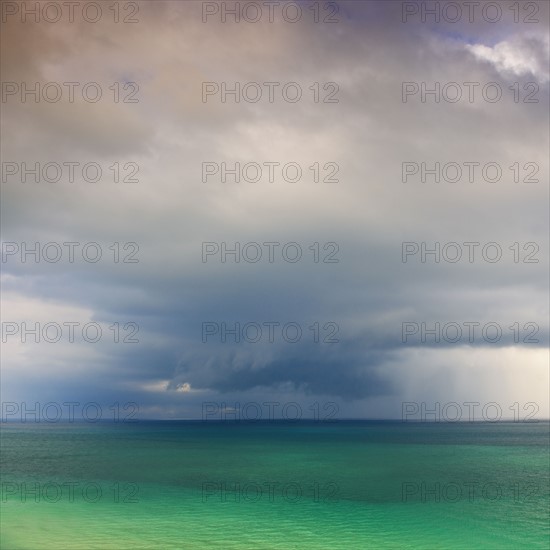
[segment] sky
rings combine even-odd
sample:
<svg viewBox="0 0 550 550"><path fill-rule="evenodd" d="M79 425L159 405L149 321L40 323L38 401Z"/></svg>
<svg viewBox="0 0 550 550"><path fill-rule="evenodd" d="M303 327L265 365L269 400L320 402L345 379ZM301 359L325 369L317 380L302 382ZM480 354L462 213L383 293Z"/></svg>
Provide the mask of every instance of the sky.
<svg viewBox="0 0 550 550"><path fill-rule="evenodd" d="M102 13L78 5L71 17L60 2L35 16L24 12L35 3L2 2L2 201L1 218L2 348L1 395L3 417L20 418L19 410L73 402L78 417L87 403L97 403L107 419L114 404L134 403L135 418L219 419L251 402L266 420L271 402L277 416L299 414L355 418L402 418L405 404L425 404L427 411L451 403L480 403L474 419L483 420L494 402L505 416L549 418L548 293L549 3L498 2L502 12L482 1L469 19L465 2L340 1L336 2L250 2L146 1L123 3L100 2ZM440 9L438 21L424 9ZM230 13L238 3L239 22ZM39 334L23 333L38 324Z"/></svg>

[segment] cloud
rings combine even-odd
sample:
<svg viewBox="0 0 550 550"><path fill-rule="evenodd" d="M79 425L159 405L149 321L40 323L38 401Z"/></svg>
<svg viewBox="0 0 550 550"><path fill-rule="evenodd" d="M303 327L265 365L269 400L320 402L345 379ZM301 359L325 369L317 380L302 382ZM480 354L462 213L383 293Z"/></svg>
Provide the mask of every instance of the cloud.
<svg viewBox="0 0 550 550"><path fill-rule="evenodd" d="M58 242L99 243L104 253L101 261L50 262L11 256L2 264L3 320L97 322L111 335L114 322L139 324L139 344L115 345L112 341L24 345L12 337L4 346L3 396L21 399L139 401L142 415L200 417L201 401L280 399L308 404L318 399L335 400L347 415L400 416L400 401L420 395L442 400L453 396L501 399L526 400L548 382L541 361L548 343L548 190L547 39L523 25L404 25L398 2L342 2L340 24L202 24L199 2L140 3L140 25L86 24L33 25L8 22L1 41L7 81L97 81L108 91L111 82L133 80L140 84L138 104L14 102L3 103L4 161L33 165L54 162L98 163L104 172L101 182L89 183L78 170L75 182L20 182L20 173L2 183L2 242ZM202 341L202 323L299 322L305 335L298 344ZM305 96L301 102L241 102L201 101L203 81L228 82L298 82ZM505 329L501 342L402 342L402 323L497 322ZM502 101L422 102L420 95L402 102L402 82L495 82L503 89ZM403 241L427 245L474 242L500 244L504 257L494 264L477 255L475 262L422 261L420 253L402 262ZM202 161L228 164L280 162L274 181L221 181L219 175L202 182ZM258 243L265 253L261 262L222 260L219 254L203 263L202 242ZM403 161L427 165L458 163L465 177L455 183L418 174L403 183ZM515 103L509 88L517 79L538 81L538 104ZM312 343L310 325L338 324L339 344ZM314 83L337 82L339 103L314 102ZM513 323L539 325L539 343L514 342ZM136 162L138 183L114 183L112 166ZM114 262L113 246L137 242L139 263ZM296 264L283 260L280 250L291 241L300 244L303 256ZM279 168L292 161L303 168L299 182L285 181ZM481 169L492 162L503 169L499 181L486 182ZM337 263L324 263L325 243L338 243ZM323 181L325 163L336 163L338 183ZM537 263L525 263L529 242L538 244ZM267 261L265 242L278 242L276 261ZM480 163L473 182L466 177L469 162ZM538 183L523 181L536 167ZM321 179L314 181L314 163L320 163Z"/></svg>
<svg viewBox="0 0 550 550"><path fill-rule="evenodd" d="M491 63L500 73L509 73L516 76L528 75L543 83L549 82L549 44L548 35L517 36L510 40L500 42L491 47L481 44L469 44L465 46L477 59Z"/></svg>

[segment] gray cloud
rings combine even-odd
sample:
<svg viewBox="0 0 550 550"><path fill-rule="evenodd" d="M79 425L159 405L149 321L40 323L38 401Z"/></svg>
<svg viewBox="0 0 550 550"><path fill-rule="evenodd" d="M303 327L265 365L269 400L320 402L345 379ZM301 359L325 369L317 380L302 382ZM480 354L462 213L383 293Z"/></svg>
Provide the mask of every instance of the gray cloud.
<svg viewBox="0 0 550 550"><path fill-rule="evenodd" d="M304 401L315 395L351 402L348 414L398 414L399 401L429 387L434 399L457 393L510 396L519 371L527 381L514 401L536 396L545 383L544 353L548 343L548 136L547 23L542 2L539 26L517 24L401 22L401 2L339 2L341 22L331 26L311 23L202 24L199 2L142 3L139 25L59 24L57 28L9 22L2 39L5 80L102 82L135 80L140 86L139 103L3 103L4 161L98 163L108 180L113 162L139 164L139 183L86 182L20 183L16 177L2 183L2 237L4 242L100 242L106 257L100 262L22 263L12 256L3 264L4 320L41 318L61 322L69 315L106 324L131 321L140 324L140 343L133 346L66 344L27 346L6 343L8 366L3 373L4 393L42 399L69 396L140 399L151 415L196 415L203 395L259 399L270 393ZM277 344L206 345L201 342L202 322L272 321L308 324L332 321L340 326L341 342L335 345ZM401 324L408 322L538 323L539 344L516 344L508 328L499 343L401 342ZM298 103L202 102L201 87L203 82L299 82L305 99ZM201 162L298 162L304 170L302 182L201 182ZM305 257L301 262L201 262L201 243L206 242L299 242ZM498 242L505 253L501 262L420 262L417 256L402 263L402 242ZM420 182L418 177L402 183L402 162L466 162L497 163L504 171L500 182ZM402 103L403 81L435 83L495 82L504 90L501 102L423 102L416 96ZM129 241L139 243L139 264L112 263L110 245ZM338 104L313 103L309 85L333 81L339 84ZM314 243L338 242L338 263L314 263L309 248ZM312 163L338 162L338 184L312 182ZM514 263L510 245L537 242L539 264ZM539 103L515 103L510 86L537 80ZM539 183L515 183L509 166L537 162ZM462 375L470 363L476 364L480 385ZM191 393L174 391L185 382L191 384ZM79 352L81 368L70 371ZM519 366L532 365L526 376Z"/></svg>

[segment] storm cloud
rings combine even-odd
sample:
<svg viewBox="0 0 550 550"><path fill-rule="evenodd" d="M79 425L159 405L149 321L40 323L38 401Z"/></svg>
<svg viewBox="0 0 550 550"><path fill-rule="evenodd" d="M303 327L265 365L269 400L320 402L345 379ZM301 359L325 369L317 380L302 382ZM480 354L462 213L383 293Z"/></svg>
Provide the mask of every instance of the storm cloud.
<svg viewBox="0 0 550 550"><path fill-rule="evenodd" d="M404 17L405 2L336 2L338 23L316 23L308 3L302 1L303 19L291 24L277 11L274 22L221 21L221 11L204 19L203 2L139 2L138 23L117 23L106 17L94 24L81 19L37 23L11 14L2 25L2 80L18 84L18 91L3 98L2 233L2 401L56 401L137 402L142 417L200 417L203 401L260 401L273 398L307 404L321 400L338 402L341 416L400 417L402 401L492 400L506 405L536 401L547 418L548 356L548 3L538 1L538 23L514 22L512 2L502 2L502 20L423 21L420 12ZM74 343L65 329L58 342L21 338L21 325L79 322ZM21 87L57 82L65 94L58 103L21 95ZM244 90L251 96L261 90L261 101L222 99L221 87ZM102 338L94 344L77 332L88 322L102 326ZM102 100L89 102L80 91L89 81L100 85ZM285 101L281 92L287 83L296 83L303 94L299 101ZM280 332L285 324L299 325L302 337L294 342ZM240 330L248 323L263 327L261 339ZM50 162L64 167L60 181L53 181L56 167L41 171ZM67 100L67 82L78 82L73 103ZM235 164L251 166L236 182ZM205 97L205 83L214 83L219 91ZM265 83L277 83L271 103ZM93 183L94 165L101 166L102 178ZM76 163L73 183L66 163ZM134 91L136 102L120 101ZM275 323L272 338L265 323ZM263 170L256 182L256 164Z"/></svg>

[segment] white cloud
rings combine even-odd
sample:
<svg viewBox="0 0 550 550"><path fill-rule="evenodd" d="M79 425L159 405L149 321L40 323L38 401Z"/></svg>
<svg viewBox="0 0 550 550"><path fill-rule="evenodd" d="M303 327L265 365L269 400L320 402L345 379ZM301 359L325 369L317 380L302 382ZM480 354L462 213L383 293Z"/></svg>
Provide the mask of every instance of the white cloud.
<svg viewBox="0 0 550 550"><path fill-rule="evenodd" d="M548 50L549 46L548 35L543 36L519 37L508 40L502 41L491 47L481 44L465 45L466 49L472 53L478 59L492 63L499 72L504 73L508 72L518 76L531 75L542 83L548 82L549 78L548 61Z"/></svg>

